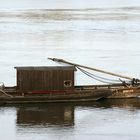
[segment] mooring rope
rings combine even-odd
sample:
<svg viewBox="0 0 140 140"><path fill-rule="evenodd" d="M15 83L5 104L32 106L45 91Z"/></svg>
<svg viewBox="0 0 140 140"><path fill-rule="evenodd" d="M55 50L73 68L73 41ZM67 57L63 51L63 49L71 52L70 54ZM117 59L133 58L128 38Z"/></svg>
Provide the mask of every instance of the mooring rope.
<svg viewBox="0 0 140 140"><path fill-rule="evenodd" d="M4 90L0 89L0 92L7 96L12 98L13 96L6 93Z"/></svg>
<svg viewBox="0 0 140 140"><path fill-rule="evenodd" d="M4 88L4 83L2 82L0 82L1 86L0 84L0 93L1 93L7 96L12 98L13 96L8 94L3 90Z"/></svg>

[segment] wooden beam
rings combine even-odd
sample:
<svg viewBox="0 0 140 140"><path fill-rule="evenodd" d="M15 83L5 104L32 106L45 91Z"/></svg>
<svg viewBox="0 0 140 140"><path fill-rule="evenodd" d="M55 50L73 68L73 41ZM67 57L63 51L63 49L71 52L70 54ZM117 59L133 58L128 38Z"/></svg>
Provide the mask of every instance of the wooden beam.
<svg viewBox="0 0 140 140"><path fill-rule="evenodd" d="M48 58L48 59L53 61L67 64L75 66L80 67L91 70L96 71L98 72L103 73L114 76L126 79L133 80L134 78L127 76L119 74L114 73L99 69L86 66L74 63L61 59L55 58Z"/></svg>

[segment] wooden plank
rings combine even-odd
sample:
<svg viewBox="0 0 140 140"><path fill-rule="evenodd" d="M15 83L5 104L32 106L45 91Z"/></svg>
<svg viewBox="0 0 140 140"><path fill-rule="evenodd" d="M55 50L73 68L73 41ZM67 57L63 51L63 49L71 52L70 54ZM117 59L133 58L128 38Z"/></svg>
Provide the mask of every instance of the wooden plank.
<svg viewBox="0 0 140 140"><path fill-rule="evenodd" d="M65 89L64 86L64 81L67 80L71 80L74 84L74 69L73 71L70 67L70 70L66 69L66 67L65 66L63 70L62 66L60 70L60 68L57 68L59 69L53 68L53 70L49 69L46 69L46 71L38 68L36 69L30 69L29 67L28 71L26 67L26 69L17 69L17 88L22 92L26 91L41 90L61 90ZM72 87L73 89L73 84Z"/></svg>

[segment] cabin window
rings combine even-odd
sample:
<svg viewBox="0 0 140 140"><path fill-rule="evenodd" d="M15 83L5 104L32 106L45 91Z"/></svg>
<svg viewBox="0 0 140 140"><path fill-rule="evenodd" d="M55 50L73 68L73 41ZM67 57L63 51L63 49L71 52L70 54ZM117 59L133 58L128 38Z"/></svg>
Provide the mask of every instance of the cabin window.
<svg viewBox="0 0 140 140"><path fill-rule="evenodd" d="M72 85L72 81L70 80L65 80L64 83L64 87L71 87Z"/></svg>

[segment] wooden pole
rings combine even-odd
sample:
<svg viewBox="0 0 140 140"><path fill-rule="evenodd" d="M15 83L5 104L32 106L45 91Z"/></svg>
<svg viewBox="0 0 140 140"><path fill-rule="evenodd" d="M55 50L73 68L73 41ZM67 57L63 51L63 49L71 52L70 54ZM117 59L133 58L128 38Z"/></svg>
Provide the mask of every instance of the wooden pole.
<svg viewBox="0 0 140 140"><path fill-rule="evenodd" d="M74 63L72 63L68 61L62 59L54 58L48 58L48 59L56 62L65 63L71 65L80 67L91 70L96 71L102 73L103 73L114 76L127 79L131 80L135 79L134 78L127 76L126 76L119 74L114 73L102 70L99 69L86 66Z"/></svg>

